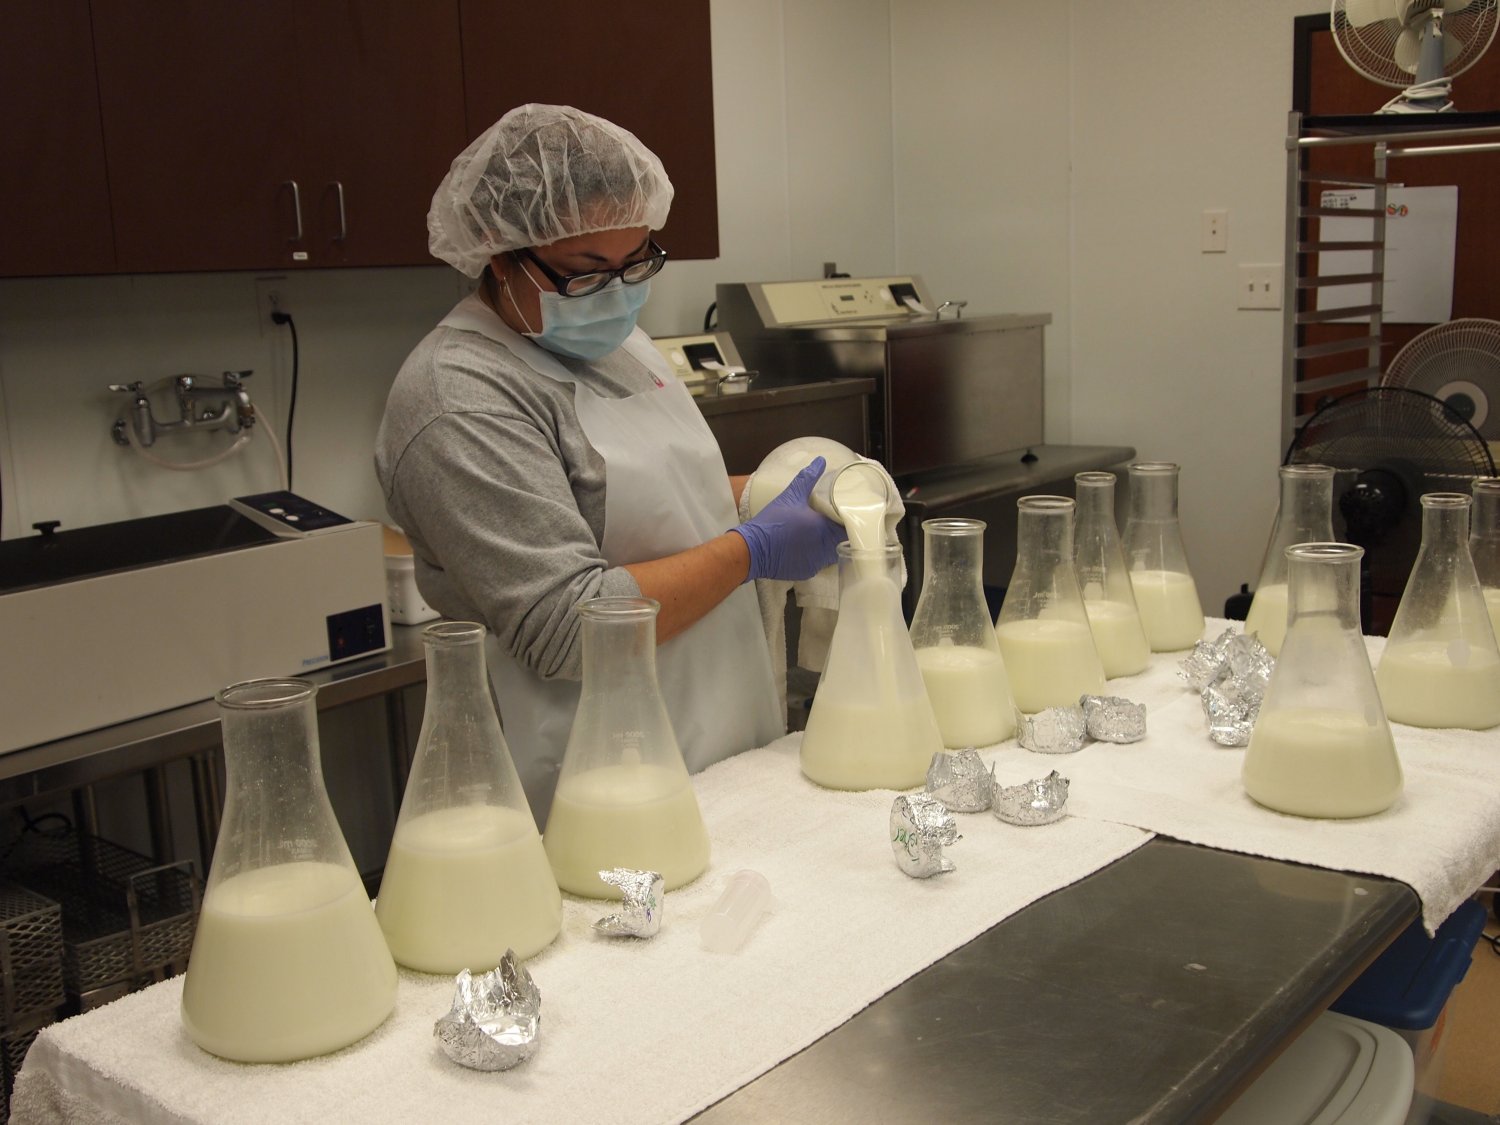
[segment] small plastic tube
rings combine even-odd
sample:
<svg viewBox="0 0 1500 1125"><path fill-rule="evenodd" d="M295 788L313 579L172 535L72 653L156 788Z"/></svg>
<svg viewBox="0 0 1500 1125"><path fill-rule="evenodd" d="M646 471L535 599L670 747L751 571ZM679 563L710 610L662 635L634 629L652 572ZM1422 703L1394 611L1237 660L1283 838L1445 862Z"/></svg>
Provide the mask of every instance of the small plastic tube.
<svg viewBox="0 0 1500 1125"><path fill-rule="evenodd" d="M747 869L738 871L728 877L725 888L719 899L701 923L700 935L703 948L716 953L733 953L742 946L763 915L771 910L774 904L768 881L760 873Z"/></svg>

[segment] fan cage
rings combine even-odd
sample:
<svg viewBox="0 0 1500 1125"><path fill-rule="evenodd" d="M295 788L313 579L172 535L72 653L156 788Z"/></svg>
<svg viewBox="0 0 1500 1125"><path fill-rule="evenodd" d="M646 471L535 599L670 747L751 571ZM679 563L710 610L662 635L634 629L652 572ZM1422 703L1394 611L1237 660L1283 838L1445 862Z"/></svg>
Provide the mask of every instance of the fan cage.
<svg viewBox="0 0 1500 1125"><path fill-rule="evenodd" d="M1351 22L1347 11L1348 0L1333 0L1330 25L1336 45L1350 65L1377 83L1395 88L1405 88L1411 85L1415 74L1396 62L1397 47L1403 28L1395 14L1396 3L1392 0L1392 17L1358 25ZM1462 47L1454 57L1445 59L1443 75L1451 79L1469 69L1487 50L1496 34L1498 0L1472 0L1467 5L1445 10L1442 17L1444 33L1462 42Z"/></svg>

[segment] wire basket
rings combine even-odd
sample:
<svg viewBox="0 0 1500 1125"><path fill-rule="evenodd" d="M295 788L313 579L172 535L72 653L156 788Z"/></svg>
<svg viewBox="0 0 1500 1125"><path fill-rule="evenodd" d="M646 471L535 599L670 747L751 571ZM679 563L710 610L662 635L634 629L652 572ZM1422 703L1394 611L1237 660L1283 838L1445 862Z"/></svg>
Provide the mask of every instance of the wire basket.
<svg viewBox="0 0 1500 1125"><path fill-rule="evenodd" d="M15 1081L30 1047L40 1031L51 1019L50 1015L23 1030L0 1033L0 1121L9 1120L10 1098Z"/></svg>
<svg viewBox="0 0 1500 1125"><path fill-rule="evenodd" d="M0 1031L9 1031L62 1004L64 1000L61 911L58 903L19 886L0 882Z"/></svg>
<svg viewBox="0 0 1500 1125"><path fill-rule="evenodd" d="M189 861L156 866L150 858L98 837L71 831L33 830L23 834L10 856L11 877L29 889L56 901L61 907L64 984L83 1009L184 969L194 936L201 891Z"/></svg>

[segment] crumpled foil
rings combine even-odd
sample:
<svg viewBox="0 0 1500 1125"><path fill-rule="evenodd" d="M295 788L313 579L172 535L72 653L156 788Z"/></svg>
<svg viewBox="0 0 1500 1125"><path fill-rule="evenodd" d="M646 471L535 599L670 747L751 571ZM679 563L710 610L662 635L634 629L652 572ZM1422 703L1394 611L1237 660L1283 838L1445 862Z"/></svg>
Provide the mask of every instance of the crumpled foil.
<svg viewBox="0 0 1500 1125"><path fill-rule="evenodd" d="M1057 821L1066 815L1066 805L1070 781L1054 770L1044 778L1035 779L1013 786L1001 786L996 789L993 806L994 816L1008 823L1023 826L1039 826Z"/></svg>
<svg viewBox="0 0 1500 1125"><path fill-rule="evenodd" d="M1085 715L1088 736L1095 740L1116 743L1132 743L1144 739L1147 732L1145 706L1121 697L1084 695L1079 701Z"/></svg>
<svg viewBox="0 0 1500 1125"><path fill-rule="evenodd" d="M541 993L527 970L516 963L513 951L507 950L498 968L475 977L466 969L457 974L455 998L450 1012L436 1021L433 1033L450 1059L466 1067L488 1071L509 1069L528 1059L536 1050L539 1041Z"/></svg>
<svg viewBox="0 0 1500 1125"><path fill-rule="evenodd" d="M1254 634L1241 634L1230 628L1212 642L1199 642L1191 655L1179 664L1179 673L1189 685L1200 692L1211 740L1220 745L1240 748L1248 744L1276 660Z"/></svg>
<svg viewBox="0 0 1500 1125"><path fill-rule="evenodd" d="M1038 752L1057 754L1072 753L1082 749L1087 731L1087 722L1082 706L1049 708L1030 716L1016 710L1017 741L1021 747Z"/></svg>
<svg viewBox="0 0 1500 1125"><path fill-rule="evenodd" d="M896 797L890 816L891 847L898 866L906 874L915 878L925 878L954 871L956 866L943 856L943 846L953 844L960 838L954 817L940 800L925 794Z"/></svg>
<svg viewBox="0 0 1500 1125"><path fill-rule="evenodd" d="M601 880L620 889L622 894L622 908L620 913L605 916L594 923L595 932L609 936L625 936L648 938L659 932L661 925L662 906L664 897L664 879L658 872L616 868L598 872Z"/></svg>
<svg viewBox="0 0 1500 1125"><path fill-rule="evenodd" d="M942 751L935 753L926 776L925 788L927 793L943 803L950 811L965 812L979 812L990 808L995 787L993 766L987 768L976 749L967 748L956 752Z"/></svg>

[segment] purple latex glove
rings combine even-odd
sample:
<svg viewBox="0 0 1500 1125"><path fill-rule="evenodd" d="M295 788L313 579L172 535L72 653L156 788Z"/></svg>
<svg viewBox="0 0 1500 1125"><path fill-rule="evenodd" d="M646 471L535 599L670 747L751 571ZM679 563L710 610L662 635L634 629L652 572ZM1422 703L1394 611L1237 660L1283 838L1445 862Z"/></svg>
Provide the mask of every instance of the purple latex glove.
<svg viewBox="0 0 1500 1125"><path fill-rule="evenodd" d="M747 581L760 578L794 581L808 579L837 560L837 545L846 538L845 528L809 507L808 498L827 465L823 457L817 457L794 477L787 487L756 516L733 529L744 538L751 554Z"/></svg>

